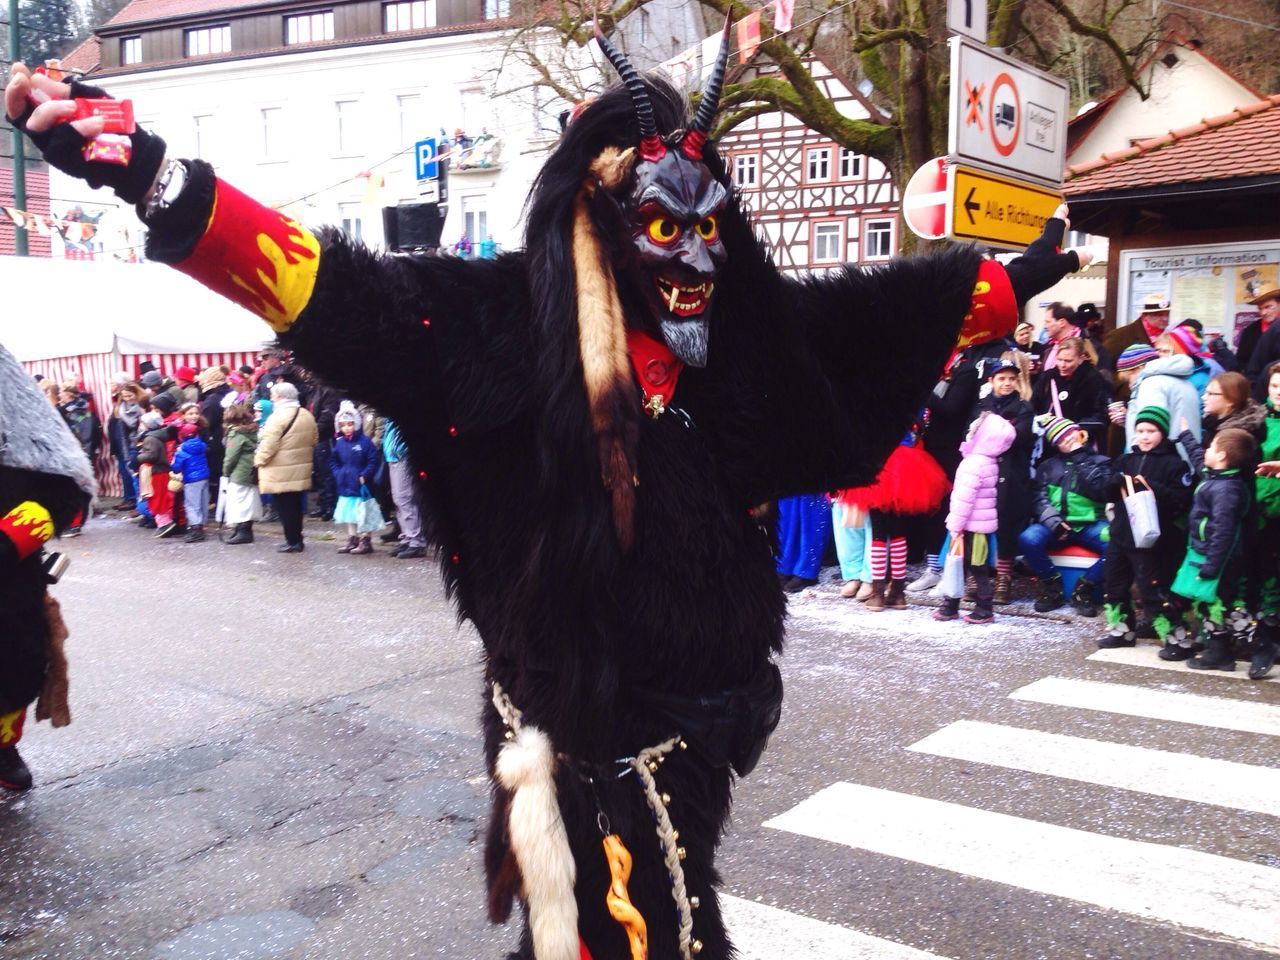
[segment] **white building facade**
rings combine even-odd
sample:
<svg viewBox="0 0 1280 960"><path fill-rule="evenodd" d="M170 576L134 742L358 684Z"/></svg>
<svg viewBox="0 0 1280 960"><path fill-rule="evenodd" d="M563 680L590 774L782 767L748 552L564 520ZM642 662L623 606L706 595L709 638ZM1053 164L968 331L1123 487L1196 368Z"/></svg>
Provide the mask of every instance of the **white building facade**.
<svg viewBox="0 0 1280 960"><path fill-rule="evenodd" d="M502 250L522 244L522 210L528 190L558 133L557 115L564 106L532 92L533 73L514 58L504 57L510 34L491 29L358 44L167 64L134 72L122 67L87 77L117 97L133 99L138 122L165 137L171 156L203 158L213 164L221 177L264 203L281 208L307 225L335 224L371 246L384 245L382 208L421 200L415 172L415 142L425 138L490 135L498 140L489 164L464 170L452 163L442 244L451 245L465 234L474 245L492 239ZM110 246L140 239L133 213L115 206L115 197L53 171L50 191L60 204L109 205L102 236L103 253L114 253Z"/></svg>

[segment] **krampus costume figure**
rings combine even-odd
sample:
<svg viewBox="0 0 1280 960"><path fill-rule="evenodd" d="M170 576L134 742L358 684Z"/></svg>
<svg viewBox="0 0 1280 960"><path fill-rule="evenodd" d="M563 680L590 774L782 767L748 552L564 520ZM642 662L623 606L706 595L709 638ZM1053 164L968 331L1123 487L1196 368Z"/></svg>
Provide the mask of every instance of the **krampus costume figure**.
<svg viewBox="0 0 1280 960"><path fill-rule="evenodd" d="M1043 249L1010 271L960 246L872 271L850 269L803 281L783 279L754 235L707 134L715 112L726 48L692 124L673 89L640 77L605 44L625 82L579 111L549 158L529 200L526 250L489 261L375 255L336 231L311 232L238 193L199 161L163 161L157 137L139 132L127 171L82 162L80 135L64 125L32 135L51 161L144 204L149 252L264 316L307 367L402 425L450 592L483 639L486 655L483 724L494 801L486 852L490 916L504 921L518 896L527 912L522 954L544 960L728 957L731 951L715 893L714 853L729 810L732 777L751 771L779 717L782 681L770 658L782 648L785 605L773 568L774 535L752 508L783 495L869 483L901 438L957 343L1006 333L1016 320L1016 302L1079 265L1073 255Z"/></svg>
<svg viewBox="0 0 1280 960"><path fill-rule="evenodd" d="M71 722L67 701L67 665L63 647L66 632L57 603L47 592L48 578L43 547L85 508L96 487L91 465L60 415L13 356L0 345L0 788L23 791L32 785L31 774L17 749L29 705L38 698L36 720L50 719L55 727Z"/></svg>

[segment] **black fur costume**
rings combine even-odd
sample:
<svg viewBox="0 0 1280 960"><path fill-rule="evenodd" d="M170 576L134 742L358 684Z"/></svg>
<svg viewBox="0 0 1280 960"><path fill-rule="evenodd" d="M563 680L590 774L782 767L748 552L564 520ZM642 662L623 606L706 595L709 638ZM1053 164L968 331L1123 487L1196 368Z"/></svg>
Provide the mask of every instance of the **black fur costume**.
<svg viewBox="0 0 1280 960"><path fill-rule="evenodd" d="M53 535L60 535L86 507L96 487L91 466L61 417L16 360L0 344L0 716L25 708L41 693L50 661L50 627L46 605L47 580L41 551L24 549L4 534L3 518L22 503L37 504L48 512Z"/></svg>
<svg viewBox="0 0 1280 960"><path fill-rule="evenodd" d="M281 341L319 376L400 423L417 471L431 539L441 546L446 588L483 639L486 655L483 724L490 773L507 731L490 700L489 680L499 682L528 723L547 732L557 752L556 793L576 865L578 929L594 960L631 957L625 933L605 908L610 876L601 847L600 811L634 856L630 897L647 922L650 957L667 960L680 957L672 887L654 833L654 820L634 774L617 779L618 761L679 733L689 739L655 774L686 855L683 864L702 959L732 955L715 894L714 853L729 813L732 773L727 760L759 731L742 731L730 749L700 741L671 718L679 706L767 682L783 643L785 603L774 572L774 532L756 520L753 507L783 496L867 484L899 441L951 354L974 293L980 253L962 246L864 271L853 267L802 282L781 277L733 196L719 218L728 260L716 279L706 368L685 368L667 411L654 419L639 414L640 390L623 414L634 443L633 545L621 547L584 387L571 243L575 197L605 147L634 147L639 137L633 102L618 86L583 110L548 160L529 200L526 250L489 261L376 255L334 231L321 232L315 286L295 323L277 325ZM149 219L148 253L216 286L201 246L216 192L221 210L225 188L202 162L193 161L181 197ZM492 917L505 919L520 888L508 855L507 791L496 785L486 855ZM685 105L668 86L646 81L663 134L685 127ZM1057 261L1012 279L1021 300L1070 269ZM607 219L597 225L619 262L627 257L629 238ZM729 184L720 159L709 143L702 156L720 183ZM633 290L619 290L627 317L638 309ZM204 256L203 274L187 267Z"/></svg>

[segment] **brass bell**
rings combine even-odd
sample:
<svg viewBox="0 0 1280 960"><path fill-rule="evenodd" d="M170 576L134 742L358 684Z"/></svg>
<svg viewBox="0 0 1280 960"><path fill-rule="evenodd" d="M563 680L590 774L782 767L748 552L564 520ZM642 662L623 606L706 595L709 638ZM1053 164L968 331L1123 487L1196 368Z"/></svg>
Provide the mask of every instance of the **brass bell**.
<svg viewBox="0 0 1280 960"><path fill-rule="evenodd" d="M687 750L688 746L687 742L682 739L679 743L679 748L682 750Z"/></svg>
<svg viewBox="0 0 1280 960"><path fill-rule="evenodd" d="M647 766L650 773L656 773L658 769L658 763L650 761Z"/></svg>
<svg viewBox="0 0 1280 960"><path fill-rule="evenodd" d="M693 896L689 898L690 905L692 909L698 909L700 906L700 898L696 896Z"/></svg>
<svg viewBox="0 0 1280 960"><path fill-rule="evenodd" d="M679 846L676 851L677 853L678 859L682 861L686 859L687 856L687 852L684 846Z"/></svg>
<svg viewBox="0 0 1280 960"><path fill-rule="evenodd" d="M514 739L514 732L509 729L505 731L504 736L506 740L510 741Z"/></svg>
<svg viewBox="0 0 1280 960"><path fill-rule="evenodd" d="M669 805L672 801L670 794L665 792L661 794L661 800L664 805Z"/></svg>
<svg viewBox="0 0 1280 960"><path fill-rule="evenodd" d="M697 955L703 950L703 943L699 940L696 939L692 941L690 948L692 954Z"/></svg>

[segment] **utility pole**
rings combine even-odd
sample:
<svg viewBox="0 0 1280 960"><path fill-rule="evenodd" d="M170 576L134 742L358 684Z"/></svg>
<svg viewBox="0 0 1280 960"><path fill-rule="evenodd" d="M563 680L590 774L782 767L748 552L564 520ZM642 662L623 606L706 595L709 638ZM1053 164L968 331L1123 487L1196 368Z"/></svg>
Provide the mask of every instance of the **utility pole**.
<svg viewBox="0 0 1280 960"><path fill-rule="evenodd" d="M12 129L12 166L13 204L15 210L25 212L27 207L25 176L25 146L22 132L15 125ZM8 0L8 54L11 65L20 58L18 0ZM15 253L19 256L28 256L28 232L25 226L15 226Z"/></svg>
<svg viewBox="0 0 1280 960"><path fill-rule="evenodd" d="M13 127L13 210L27 211L27 167L26 144L22 142L22 131ZM20 54L18 47L18 0L9 0L9 64L11 69ZM15 253L21 257L27 256L27 228L15 225L13 240Z"/></svg>

